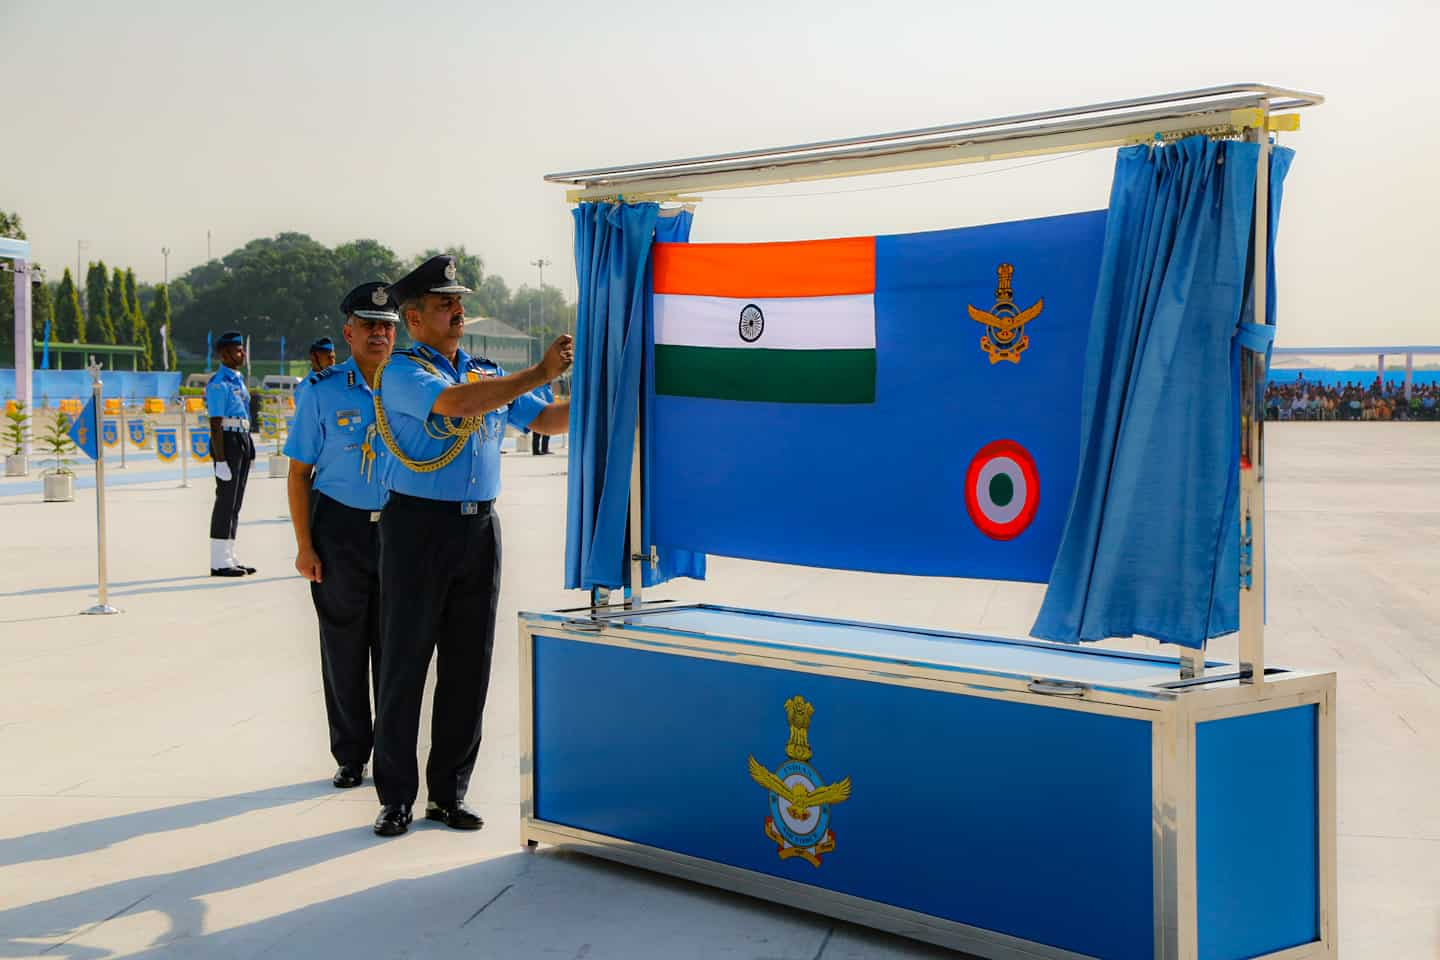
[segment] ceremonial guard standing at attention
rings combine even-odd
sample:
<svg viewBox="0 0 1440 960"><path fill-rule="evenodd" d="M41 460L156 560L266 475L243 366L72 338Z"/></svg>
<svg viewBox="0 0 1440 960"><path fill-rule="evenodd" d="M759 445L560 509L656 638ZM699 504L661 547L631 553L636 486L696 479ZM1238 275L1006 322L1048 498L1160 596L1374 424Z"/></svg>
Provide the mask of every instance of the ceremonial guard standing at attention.
<svg viewBox="0 0 1440 960"><path fill-rule="evenodd" d="M373 743L370 690L373 676L378 678L378 639L380 604L378 519L385 500L380 464L386 457L376 433L372 384L377 370L393 350L398 315L383 283L373 282L358 286L342 300L343 335L351 350L350 360L312 372L297 403L294 425L283 451L290 460L288 483L289 510L297 543L296 569L311 582L311 593L319 624L322 675L331 751L338 767L331 781L338 789L359 786Z"/></svg>
<svg viewBox="0 0 1440 960"><path fill-rule="evenodd" d="M550 346L540 363L510 376L492 361L470 356L460 349L465 317L460 295L471 291L457 282L454 257L437 255L390 288L415 346L397 352L376 378L377 425L393 457L386 464L385 484L391 493L381 516L381 622L380 671L375 732L374 779L382 807L373 831L388 837L406 832L419 785L416 751L422 699L431 655L438 650L427 783L426 817L457 829L480 829L482 819L463 803L481 739L481 723L489 679L501 569L500 527L492 507L500 486L500 445L506 425L553 434L568 430L569 402L547 404L533 392L562 374L572 362L572 338L563 335Z"/></svg>
<svg viewBox="0 0 1440 960"><path fill-rule="evenodd" d="M211 516L211 576L237 577L255 573L255 568L245 566L236 558L235 547L239 514L251 465L256 457L250 430L250 394L240 370L245 361L244 339L238 331L229 331L222 334L215 346L221 365L206 384L205 397L210 429L211 453L216 479L216 494Z"/></svg>

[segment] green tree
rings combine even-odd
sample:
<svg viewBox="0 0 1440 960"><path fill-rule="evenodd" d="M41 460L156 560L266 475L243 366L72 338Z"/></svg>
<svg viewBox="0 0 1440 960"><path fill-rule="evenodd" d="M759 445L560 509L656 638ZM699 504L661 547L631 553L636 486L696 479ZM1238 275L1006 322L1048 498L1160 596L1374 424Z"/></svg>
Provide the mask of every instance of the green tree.
<svg viewBox="0 0 1440 960"><path fill-rule="evenodd" d="M55 307L55 321L52 332L52 342L71 342L77 339L77 332L84 321L79 302L78 290L67 267L58 288Z"/></svg>
<svg viewBox="0 0 1440 960"><path fill-rule="evenodd" d="M345 292L362 283L372 281L394 282L406 271L401 262L391 249L372 239L362 239L342 244L334 248L333 254L343 287Z"/></svg>
<svg viewBox="0 0 1440 960"><path fill-rule="evenodd" d="M575 306L567 303L561 291L547 283L543 288L522 287L516 292L499 316L505 322L542 340L542 346L559 334L573 329Z"/></svg>
<svg viewBox="0 0 1440 960"><path fill-rule="evenodd" d="M493 274L485 277L479 286L475 288L476 293L467 299L467 313L486 317L499 318L507 313L511 298L511 292L504 279L497 275Z"/></svg>
<svg viewBox="0 0 1440 960"><path fill-rule="evenodd" d="M285 336L290 344L301 344L321 335L337 336L339 324L338 305L348 288L334 252L303 233L283 233L275 237L256 239L220 259L188 271L184 278L195 295L184 309L174 308L176 340L195 352L203 352L207 330L239 329L253 337L256 355L273 356L280 336Z"/></svg>
<svg viewBox="0 0 1440 960"><path fill-rule="evenodd" d="M90 297L92 305L102 298L107 304L107 311L116 335L116 342L123 345L134 345L133 332L126 307L124 287L124 274L117 268L112 274L104 296L97 298L93 292Z"/></svg>
<svg viewBox="0 0 1440 960"><path fill-rule="evenodd" d="M13 339L13 324L10 319L14 314L13 284L14 274L7 271L0 274L0 344L9 345ZM21 220L18 214L0 210L0 236L22 240L27 239Z"/></svg>
<svg viewBox="0 0 1440 960"><path fill-rule="evenodd" d="M176 354L173 339L169 332L171 317L170 302L166 285L160 284L155 287L155 293L146 316L146 326L152 343L153 369L169 370L176 368Z"/></svg>
<svg viewBox="0 0 1440 960"><path fill-rule="evenodd" d="M55 304L51 286L43 283L33 288L32 305L32 329L36 339L42 339L46 322L52 323L52 333L55 314Z"/></svg>
<svg viewBox="0 0 1440 960"><path fill-rule="evenodd" d="M152 347L150 333L139 307L135 276L133 268L128 268L124 274L123 295L123 303L124 315L128 317L132 334L132 343L143 348L139 363L141 370L151 370L154 351Z"/></svg>
<svg viewBox="0 0 1440 960"><path fill-rule="evenodd" d="M116 343L116 330L108 297L108 271L104 261L89 264L86 280L86 296L85 301L88 306L88 324L97 337L97 342L111 344Z"/></svg>

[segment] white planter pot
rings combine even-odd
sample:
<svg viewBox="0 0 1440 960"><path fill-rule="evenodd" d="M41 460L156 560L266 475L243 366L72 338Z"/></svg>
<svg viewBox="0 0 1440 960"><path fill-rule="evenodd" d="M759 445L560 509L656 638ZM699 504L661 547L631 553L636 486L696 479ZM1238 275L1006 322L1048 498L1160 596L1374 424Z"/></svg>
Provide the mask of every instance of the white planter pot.
<svg viewBox="0 0 1440 960"><path fill-rule="evenodd" d="M28 475L28 457L24 454L12 454L6 456L6 470L5 475L8 477L24 477Z"/></svg>
<svg viewBox="0 0 1440 960"><path fill-rule="evenodd" d="M43 498L45 502L57 502L72 501L74 497L74 478L73 474L48 473L43 478Z"/></svg>
<svg viewBox="0 0 1440 960"><path fill-rule="evenodd" d="M289 458L281 454L272 454L269 458L269 472L268 474L270 478L284 478L288 476L289 468Z"/></svg>

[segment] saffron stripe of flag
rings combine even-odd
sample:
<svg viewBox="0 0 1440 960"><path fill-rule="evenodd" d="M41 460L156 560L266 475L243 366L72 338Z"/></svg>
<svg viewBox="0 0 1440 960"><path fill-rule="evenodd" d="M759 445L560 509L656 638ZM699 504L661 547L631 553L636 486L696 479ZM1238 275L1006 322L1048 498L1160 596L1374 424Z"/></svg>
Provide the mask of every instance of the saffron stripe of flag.
<svg viewBox="0 0 1440 960"><path fill-rule="evenodd" d="M874 237L855 239L758 244L657 244L654 263L655 369L656 393L724 400L835 404L874 403L875 395Z"/></svg>

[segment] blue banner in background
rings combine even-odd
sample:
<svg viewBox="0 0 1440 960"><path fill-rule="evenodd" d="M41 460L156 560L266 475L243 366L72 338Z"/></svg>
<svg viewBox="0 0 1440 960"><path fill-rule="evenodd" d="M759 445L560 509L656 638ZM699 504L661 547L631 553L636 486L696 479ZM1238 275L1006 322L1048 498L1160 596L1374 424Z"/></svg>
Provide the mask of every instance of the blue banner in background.
<svg viewBox="0 0 1440 960"><path fill-rule="evenodd" d="M181 382L181 372L166 372L102 371L105 397L134 400L153 398L169 399L178 395ZM86 370L37 370L32 373L32 404L36 406L43 404L53 407L62 399L77 399L91 396L92 379ZM16 398L15 371L11 369L0 369L0 400Z"/></svg>
<svg viewBox="0 0 1440 960"><path fill-rule="evenodd" d="M1104 211L927 233L875 238L875 401L845 404L727 400L655 394L653 377L648 379L652 457L650 506L654 542L703 553L813 566L909 574L1046 582L1049 576L1074 487L1078 458L1081 387L1106 220ZM1001 355L1004 342L1018 360Z"/></svg>
<svg viewBox="0 0 1440 960"><path fill-rule="evenodd" d="M171 427L169 428L158 428L154 431L157 455L160 460L166 462L174 461L178 454L177 428Z"/></svg>

